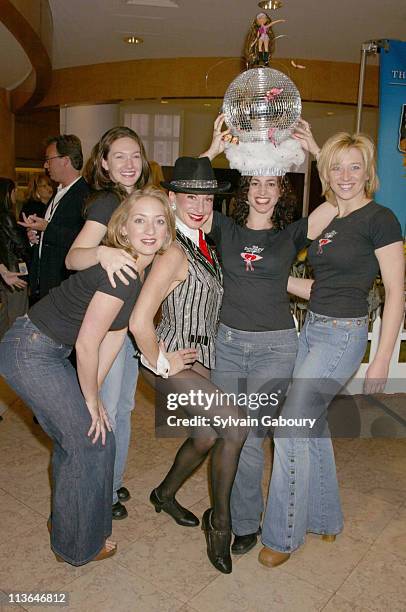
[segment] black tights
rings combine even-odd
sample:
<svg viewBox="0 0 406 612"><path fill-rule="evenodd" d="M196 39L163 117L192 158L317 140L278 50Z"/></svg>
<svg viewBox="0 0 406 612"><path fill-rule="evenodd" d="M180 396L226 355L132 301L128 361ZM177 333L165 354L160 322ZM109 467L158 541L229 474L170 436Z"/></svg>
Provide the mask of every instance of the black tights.
<svg viewBox="0 0 406 612"><path fill-rule="evenodd" d="M230 508L230 495L236 472L240 453L248 433L248 428L241 423L237 426L229 425L225 427L215 423L214 417L241 419L245 418L245 413L225 398L220 398L221 390L208 379L208 370L200 366L198 370L186 370L165 380L144 369L143 375L157 391L157 405L165 407L165 415L171 414L166 408L168 393L186 393L200 390L205 393L211 394L220 399L206 411L202 405L189 405L181 407L188 417L199 416L206 418L210 426L193 429L194 436L187 439L178 450L173 465L164 479L157 489L159 498L165 499L174 497L177 491L198 466L202 463L212 448L211 461L210 481L213 504L212 524L217 529L229 529L231 525Z"/></svg>

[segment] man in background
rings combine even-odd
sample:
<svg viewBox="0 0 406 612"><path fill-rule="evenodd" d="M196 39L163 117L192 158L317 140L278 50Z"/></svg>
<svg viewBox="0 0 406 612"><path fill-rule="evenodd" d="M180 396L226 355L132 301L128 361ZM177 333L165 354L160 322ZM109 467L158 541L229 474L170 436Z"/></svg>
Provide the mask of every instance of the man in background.
<svg viewBox="0 0 406 612"><path fill-rule="evenodd" d="M83 157L80 139L74 135L61 135L48 139L45 154L44 167L52 180L59 184L56 194L50 201L43 219L35 215L25 216L20 224L27 228L30 241L33 249L29 278L31 293L31 304L45 296L51 288L58 286L70 273L65 266L65 258L73 242L83 225L83 209L84 203L90 193L90 189L80 173L83 165Z"/></svg>

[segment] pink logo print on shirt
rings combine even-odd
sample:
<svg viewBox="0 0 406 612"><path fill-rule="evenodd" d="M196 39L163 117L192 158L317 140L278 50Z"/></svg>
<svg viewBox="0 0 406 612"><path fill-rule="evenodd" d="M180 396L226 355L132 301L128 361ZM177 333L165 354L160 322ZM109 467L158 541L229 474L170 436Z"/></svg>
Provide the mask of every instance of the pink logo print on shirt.
<svg viewBox="0 0 406 612"><path fill-rule="evenodd" d="M332 238L337 234L337 232L333 230L333 231L325 233L324 237L318 240L318 246L317 255L319 255L323 254L323 247L332 242Z"/></svg>
<svg viewBox="0 0 406 612"><path fill-rule="evenodd" d="M253 262L261 260L264 257L255 254L246 252L239 253L243 259L245 263L245 268L247 272L250 271L254 271Z"/></svg>

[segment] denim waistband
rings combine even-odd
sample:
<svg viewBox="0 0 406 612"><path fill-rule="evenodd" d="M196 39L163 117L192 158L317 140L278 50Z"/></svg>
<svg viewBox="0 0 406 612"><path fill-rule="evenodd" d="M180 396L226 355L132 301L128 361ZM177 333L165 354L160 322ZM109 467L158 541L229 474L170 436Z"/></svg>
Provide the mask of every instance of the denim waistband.
<svg viewBox="0 0 406 612"><path fill-rule="evenodd" d="M73 346L61 342L52 337L46 333L35 324L30 318L27 313L17 318L15 324L17 328L20 324L24 328L32 329L34 331L39 333L47 338L49 342L55 343L55 346L60 347L71 350L73 349Z"/></svg>
<svg viewBox="0 0 406 612"><path fill-rule="evenodd" d="M220 322L218 334L229 338L230 339L247 343L260 344L277 343L280 341L285 343L287 338L291 338L293 339L297 338L297 331L294 327L282 330L266 331L245 331L232 328Z"/></svg>
<svg viewBox="0 0 406 612"><path fill-rule="evenodd" d="M336 317L331 317L323 315L318 314L308 310L307 315L307 320L311 323L322 323L328 326L335 327L343 327L347 328L352 327L360 327L368 325L369 320L369 316L357 317L353 318L349 317L340 318Z"/></svg>

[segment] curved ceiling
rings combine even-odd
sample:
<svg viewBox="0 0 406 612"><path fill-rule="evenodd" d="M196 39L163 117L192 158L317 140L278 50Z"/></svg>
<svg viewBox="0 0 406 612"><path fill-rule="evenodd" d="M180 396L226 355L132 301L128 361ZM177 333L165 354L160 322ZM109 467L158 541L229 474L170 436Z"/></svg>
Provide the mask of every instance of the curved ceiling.
<svg viewBox="0 0 406 612"><path fill-rule="evenodd" d="M5 26L0 21L0 87L11 90L18 86L31 73L32 69L31 62L21 46Z"/></svg>
<svg viewBox="0 0 406 612"><path fill-rule="evenodd" d="M243 42L251 21L260 10L255 0L135 0L50 0L54 23L53 60L54 68L145 58L214 56L237 57L242 53ZM406 0L282 0L283 7L276 11L269 11L274 19L286 19L286 23L275 26L275 33L285 35L277 43L275 57L282 57L359 62L361 43L374 38L404 39L406 31ZM136 34L144 39L143 45L127 45L121 39L128 34Z"/></svg>

